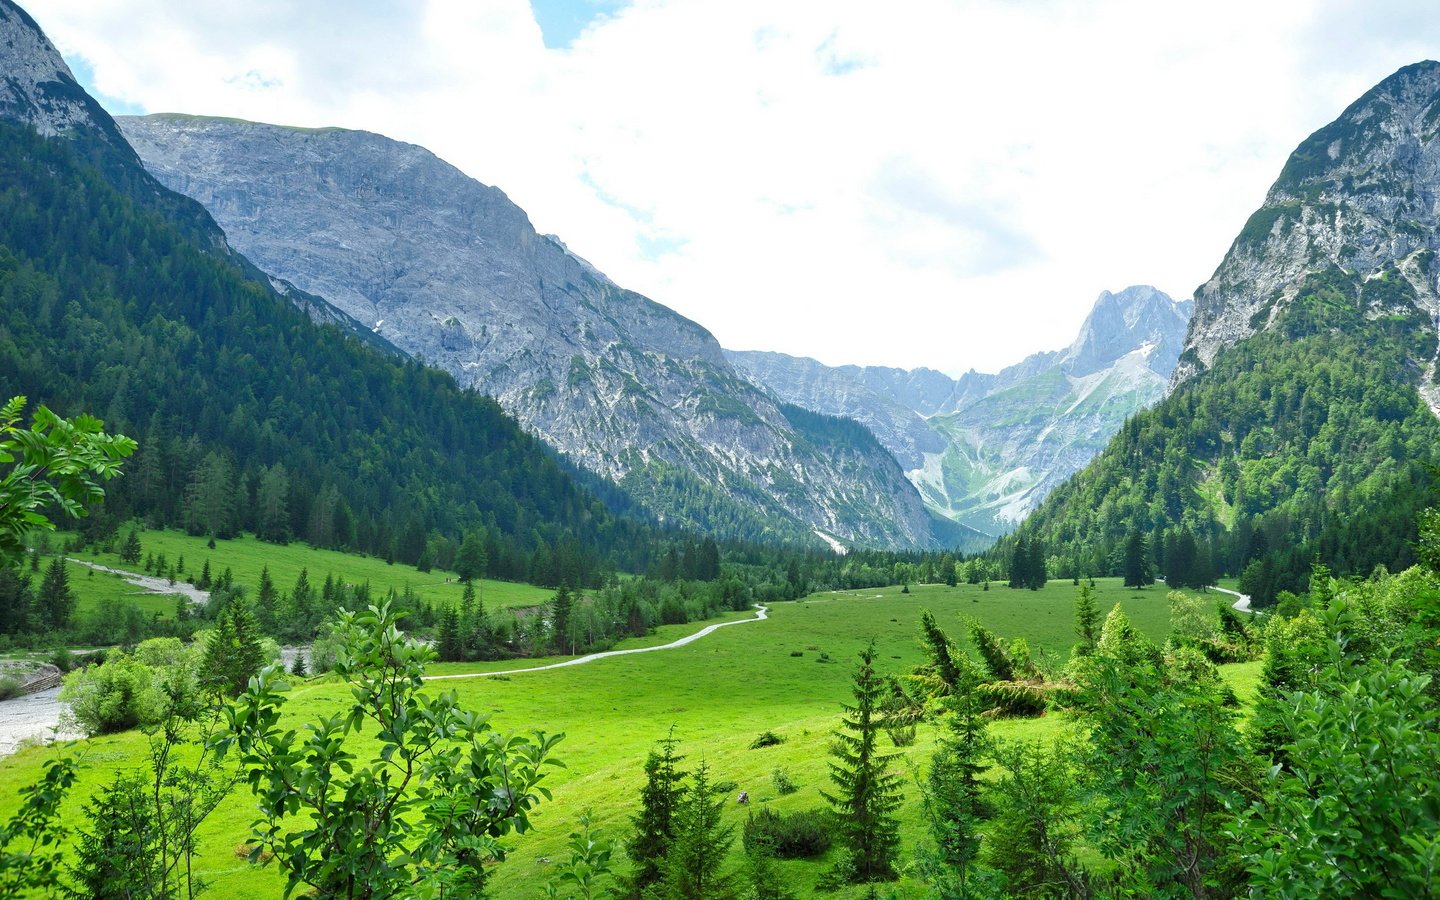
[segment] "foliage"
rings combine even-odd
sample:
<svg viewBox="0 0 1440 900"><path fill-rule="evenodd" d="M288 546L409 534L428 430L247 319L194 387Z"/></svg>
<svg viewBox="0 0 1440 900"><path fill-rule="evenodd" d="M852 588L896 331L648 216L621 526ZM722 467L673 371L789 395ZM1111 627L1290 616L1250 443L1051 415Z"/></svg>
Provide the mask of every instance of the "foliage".
<svg viewBox="0 0 1440 900"><path fill-rule="evenodd" d="M987 878L978 865L981 844L980 825L987 812L981 793L980 778L989 767L988 763L993 747L984 715L987 706L978 693L978 680L971 678L961 683L945 702L946 730L933 755L929 774L921 785L923 807L933 847L920 854L921 868L942 900L961 899L984 895Z"/></svg>
<svg viewBox="0 0 1440 900"><path fill-rule="evenodd" d="M568 846L569 857L557 864L558 874L547 882L545 896L554 900L591 900L602 895L600 886L612 876L611 861L616 849L616 841L602 838L600 829L593 826L590 811L586 810L579 817L580 829L570 833Z"/></svg>
<svg viewBox="0 0 1440 900"><path fill-rule="evenodd" d="M783 859L807 859L819 857L829 851L833 841L832 835L833 825L827 812L811 809L801 810L788 814L780 814L767 806L750 815L744 827L743 841L747 851L761 852Z"/></svg>
<svg viewBox="0 0 1440 900"><path fill-rule="evenodd" d="M771 779L777 793L782 796L786 796L794 793L798 790L798 786L786 770L777 767L771 774Z"/></svg>
<svg viewBox="0 0 1440 900"><path fill-rule="evenodd" d="M280 726L284 687L277 667L267 667L226 713L230 733L221 747L237 749L247 781L261 803L262 816L254 828L259 847L270 850L287 877L287 896L303 884L325 896L374 897L423 897L483 890L486 859L504 859L503 836L529 830L529 812L550 792L542 784L557 736L502 737L483 716L460 709L453 692L422 696L425 665L434 658L429 648L405 638L388 603L361 613L341 612L336 631L343 641L334 672L350 686L353 700L348 709L312 721L303 737ZM379 746L364 759L346 745L369 729Z"/></svg>
<svg viewBox="0 0 1440 900"><path fill-rule="evenodd" d="M835 794L821 792L833 809L837 835L846 854L833 872L835 880L859 883L893 880L896 876L895 864L899 844L898 825L894 816L902 801L899 776L888 769L896 756L878 753L878 735L883 725L879 713L886 682L874 671L875 645L873 640L860 654L860 663L853 676L854 705L842 705L845 712L831 746L830 777L835 786Z"/></svg>
<svg viewBox="0 0 1440 900"><path fill-rule="evenodd" d="M624 848L635 866L624 884L627 896L640 898L650 886L659 883L664 874L664 863L675 840L678 810L683 796L686 773L678 767L685 757L676 753L677 741L672 734L658 742L660 749L649 751L644 766L646 782L641 791L641 810L631 819L635 832Z"/></svg>
<svg viewBox="0 0 1440 900"><path fill-rule="evenodd" d="M155 670L131 654L116 651L109 654L103 663L74 671L65 676L59 699L69 704L71 715L85 733L91 736L117 732L156 722L163 713L164 698L157 684Z"/></svg>
<svg viewBox="0 0 1440 900"><path fill-rule="evenodd" d="M1060 746L1049 752L1036 742L1016 742L997 746L994 757L1002 775L995 785L995 815L988 840L984 844L984 861L1002 877L1007 895L1035 897L1090 897L1089 876L1077 861L1074 852L1079 833L1080 794L1068 751Z"/></svg>
<svg viewBox="0 0 1440 900"><path fill-rule="evenodd" d="M724 806L723 790L710 781L708 766L703 760L690 777L675 814L673 842L663 864L662 889L664 896L678 900L697 900L729 896L734 877L721 871L734 837L734 827L721 824L721 813Z"/></svg>
<svg viewBox="0 0 1440 900"><path fill-rule="evenodd" d="M101 420L82 414L70 419L61 418L44 405L35 408L29 428L22 426L21 417L28 398L16 395L0 406L0 466L6 467L0 481L0 567L14 567L25 551L25 540L35 530L53 530L54 525L43 512L49 506L72 518L84 515L88 504L98 502L106 493L99 483L118 475L122 460L134 453L136 443L125 436L105 434Z"/></svg>
<svg viewBox="0 0 1440 900"><path fill-rule="evenodd" d="M75 763L68 758L57 758L47 762L39 779L34 783L20 788L20 808L6 821L0 824L0 896L15 897L27 890L48 889L56 884L62 853L62 842L68 830L59 817L59 810L76 778Z"/></svg>
<svg viewBox="0 0 1440 900"><path fill-rule="evenodd" d="M1275 769L1265 787L1265 800L1252 805L1240 837L1256 849L1249 863L1252 895L1290 898L1329 896L1411 897L1434 896L1440 891L1440 779L1434 761L1440 757L1440 715L1425 693L1427 679L1412 674L1398 661L1379 660L1357 663L1346 659L1341 644L1331 644L1322 674L1312 689L1292 692L1283 717L1284 753L1291 769Z"/></svg>
<svg viewBox="0 0 1440 900"><path fill-rule="evenodd" d="M785 742L785 738L776 734L772 731L767 730L756 737L750 744L750 749L761 749L767 747L780 745Z"/></svg>
<svg viewBox="0 0 1440 900"><path fill-rule="evenodd" d="M216 626L205 647L204 666L205 677L210 687L223 697L230 698L238 697L246 688L250 680L258 674L267 661L262 645L258 623L248 605L241 599L227 604L218 617Z"/></svg>

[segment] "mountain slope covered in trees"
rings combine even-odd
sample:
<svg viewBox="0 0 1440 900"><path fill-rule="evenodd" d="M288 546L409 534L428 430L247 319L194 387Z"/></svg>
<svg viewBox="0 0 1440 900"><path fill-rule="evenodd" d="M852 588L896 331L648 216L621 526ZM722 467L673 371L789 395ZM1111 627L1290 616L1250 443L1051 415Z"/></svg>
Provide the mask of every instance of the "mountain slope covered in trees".
<svg viewBox="0 0 1440 900"><path fill-rule="evenodd" d="M1263 603L1283 590L1303 591L1311 564L1318 559L1340 572L1367 572L1377 565L1399 568L1414 562L1415 513L1434 497L1426 466L1440 460L1440 422L1425 395L1434 393L1436 251L1440 240L1429 205L1440 186L1440 64L1425 63L1399 70L1296 149L1261 210L1251 217L1211 282L1202 287L1175 386L1166 401L1131 419L1096 461L1056 491L1022 527L1022 538L1041 541L1060 570L1113 571L1126 534L1142 532L1165 570L1165 549L1189 531L1222 572L1247 574L1243 584Z"/></svg>
<svg viewBox="0 0 1440 900"><path fill-rule="evenodd" d="M474 180L422 148L357 130L295 128L193 116L161 115L119 120L146 165L166 184L204 203L239 248L264 269L324 296L407 351L497 399L502 407L576 463L615 480L664 520L723 536L817 541L817 531L857 546L920 548L950 543L949 532L937 533L920 497L893 460L873 440L848 444L840 454L810 440L769 397L738 375L707 330L662 305L617 285L552 237L537 234L524 211L497 189Z"/></svg>
<svg viewBox="0 0 1440 900"><path fill-rule="evenodd" d="M0 394L24 394L65 414L92 410L142 443L126 474L110 491L110 510L221 537L246 527L280 541L292 536L414 562L431 536L481 528L491 548L490 572L506 577L593 581L604 566L644 569L654 527L638 515L618 516L578 483L544 445L524 432L490 400L348 328L345 319L272 284L225 244L223 235L200 206L163 188L145 172L102 109L82 92L34 22L6 0L0 0L0 34L11 51L0 111ZM538 556L548 572L531 571Z"/></svg>

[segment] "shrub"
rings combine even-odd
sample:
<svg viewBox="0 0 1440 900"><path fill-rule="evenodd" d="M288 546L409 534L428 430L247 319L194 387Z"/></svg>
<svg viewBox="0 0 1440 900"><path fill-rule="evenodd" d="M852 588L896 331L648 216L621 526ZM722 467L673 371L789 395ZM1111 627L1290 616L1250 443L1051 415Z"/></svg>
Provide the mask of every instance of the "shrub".
<svg viewBox="0 0 1440 900"><path fill-rule="evenodd" d="M750 745L750 749L758 749L766 747L775 746L784 743L785 739L771 731L767 730L756 737Z"/></svg>
<svg viewBox="0 0 1440 900"><path fill-rule="evenodd" d="M789 815L781 815L765 807L747 819L743 838L746 849L754 852L756 848L769 847L775 856L784 859L811 859L822 855L831 848L833 824L828 814L821 810L802 810Z"/></svg>
<svg viewBox="0 0 1440 900"><path fill-rule="evenodd" d="M794 650L796 651L791 651L790 656L793 657L803 657L804 652L799 650Z"/></svg>
<svg viewBox="0 0 1440 900"><path fill-rule="evenodd" d="M129 654L118 651L111 653L104 664L73 672L66 676L59 698L71 705L70 715L88 736L118 732L153 722L159 714L163 702L155 683L155 671Z"/></svg>
<svg viewBox="0 0 1440 900"><path fill-rule="evenodd" d="M785 796L796 792L799 788L785 770L777 767L772 773L772 781L778 794Z"/></svg>
<svg viewBox="0 0 1440 900"><path fill-rule="evenodd" d="M6 700L11 699L19 695L22 687L22 680L14 675L0 676L0 700Z"/></svg>

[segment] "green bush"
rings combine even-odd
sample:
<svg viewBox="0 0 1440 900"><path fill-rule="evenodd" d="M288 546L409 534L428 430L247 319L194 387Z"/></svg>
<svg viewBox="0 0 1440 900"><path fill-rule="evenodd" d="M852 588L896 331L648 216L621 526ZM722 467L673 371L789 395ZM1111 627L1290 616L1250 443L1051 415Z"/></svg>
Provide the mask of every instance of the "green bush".
<svg viewBox="0 0 1440 900"><path fill-rule="evenodd" d="M772 773L772 781L777 792L783 796L795 793L798 789L798 787L786 771L777 767Z"/></svg>
<svg viewBox="0 0 1440 900"><path fill-rule="evenodd" d="M750 817L746 822L743 841L748 852L761 852L761 848L768 848L774 856L784 859L811 859L822 855L831 848L833 824L828 814L820 810L802 810L789 815L781 815L766 807Z"/></svg>
<svg viewBox="0 0 1440 900"><path fill-rule="evenodd" d="M66 676L59 698L70 704L70 715L87 735L115 733L153 722L160 713L163 699L156 684L155 670L130 655L115 650L105 663L73 672Z"/></svg>
<svg viewBox="0 0 1440 900"><path fill-rule="evenodd" d="M775 746L784 743L785 738L776 734L772 731L767 730L756 737L750 745L750 749L758 749L766 747Z"/></svg>

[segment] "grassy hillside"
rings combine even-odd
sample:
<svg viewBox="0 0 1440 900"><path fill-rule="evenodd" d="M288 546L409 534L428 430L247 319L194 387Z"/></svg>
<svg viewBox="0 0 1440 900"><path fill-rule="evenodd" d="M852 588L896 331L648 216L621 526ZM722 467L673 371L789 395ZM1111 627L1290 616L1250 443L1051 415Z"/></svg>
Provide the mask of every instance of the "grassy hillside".
<svg viewBox="0 0 1440 900"><path fill-rule="evenodd" d="M516 840L510 859L494 871L496 897L533 897L550 870L545 860L562 857L566 835L587 807L610 836L624 836L636 802L645 752L673 726L690 764L706 758L717 781L732 781L760 804L787 811L822 805L829 737L848 692L855 655L873 636L883 670L896 673L923 660L916 638L921 610L929 609L958 639L964 617L973 616L1003 637L1023 636L1039 652L1064 655L1072 642L1072 584L1058 581L1037 592L920 585L907 595L893 589L818 594L800 602L775 604L769 620L723 629L684 648L605 660L562 670L439 682L436 686L456 691L464 705L490 714L501 729L539 728L567 734L557 751L568 767L551 776L556 797L534 818L539 830ZM253 868L234 854L245 839L254 804L242 789L229 798L202 831L200 860L217 898L279 895L280 880L274 871ZM116 768L136 761L144 739L134 732L85 742L82 781L66 809L76 823L83 800ZM1098 593L1102 610L1119 601L1140 629L1158 639L1168 630L1164 589L1124 590L1117 580L1101 580ZM17 787L33 779L52 749L31 749L0 762L0 816L15 808ZM295 686L287 709L296 722L333 709L348 696L344 686L319 680ZM996 722L992 728L1001 737L1049 737L1067 728L1068 716L1053 715L1037 720ZM823 863L783 862L787 879L804 894L824 869ZM903 835L907 856L921 837L915 789L907 788ZM907 761L923 766L933 746L934 730L925 725L916 744L904 752ZM513 662L434 666L432 675L516 668ZM785 769L800 790L780 798L770 777L776 768ZM1256 678L1254 664L1229 671L1243 696ZM237 562L266 548L228 541L211 553L217 560L232 542ZM661 628L658 635L626 646L668 640L698 628L691 625ZM749 744L766 729L786 738L780 745L752 751ZM728 822L742 824L745 812L731 803L725 813Z"/></svg>

